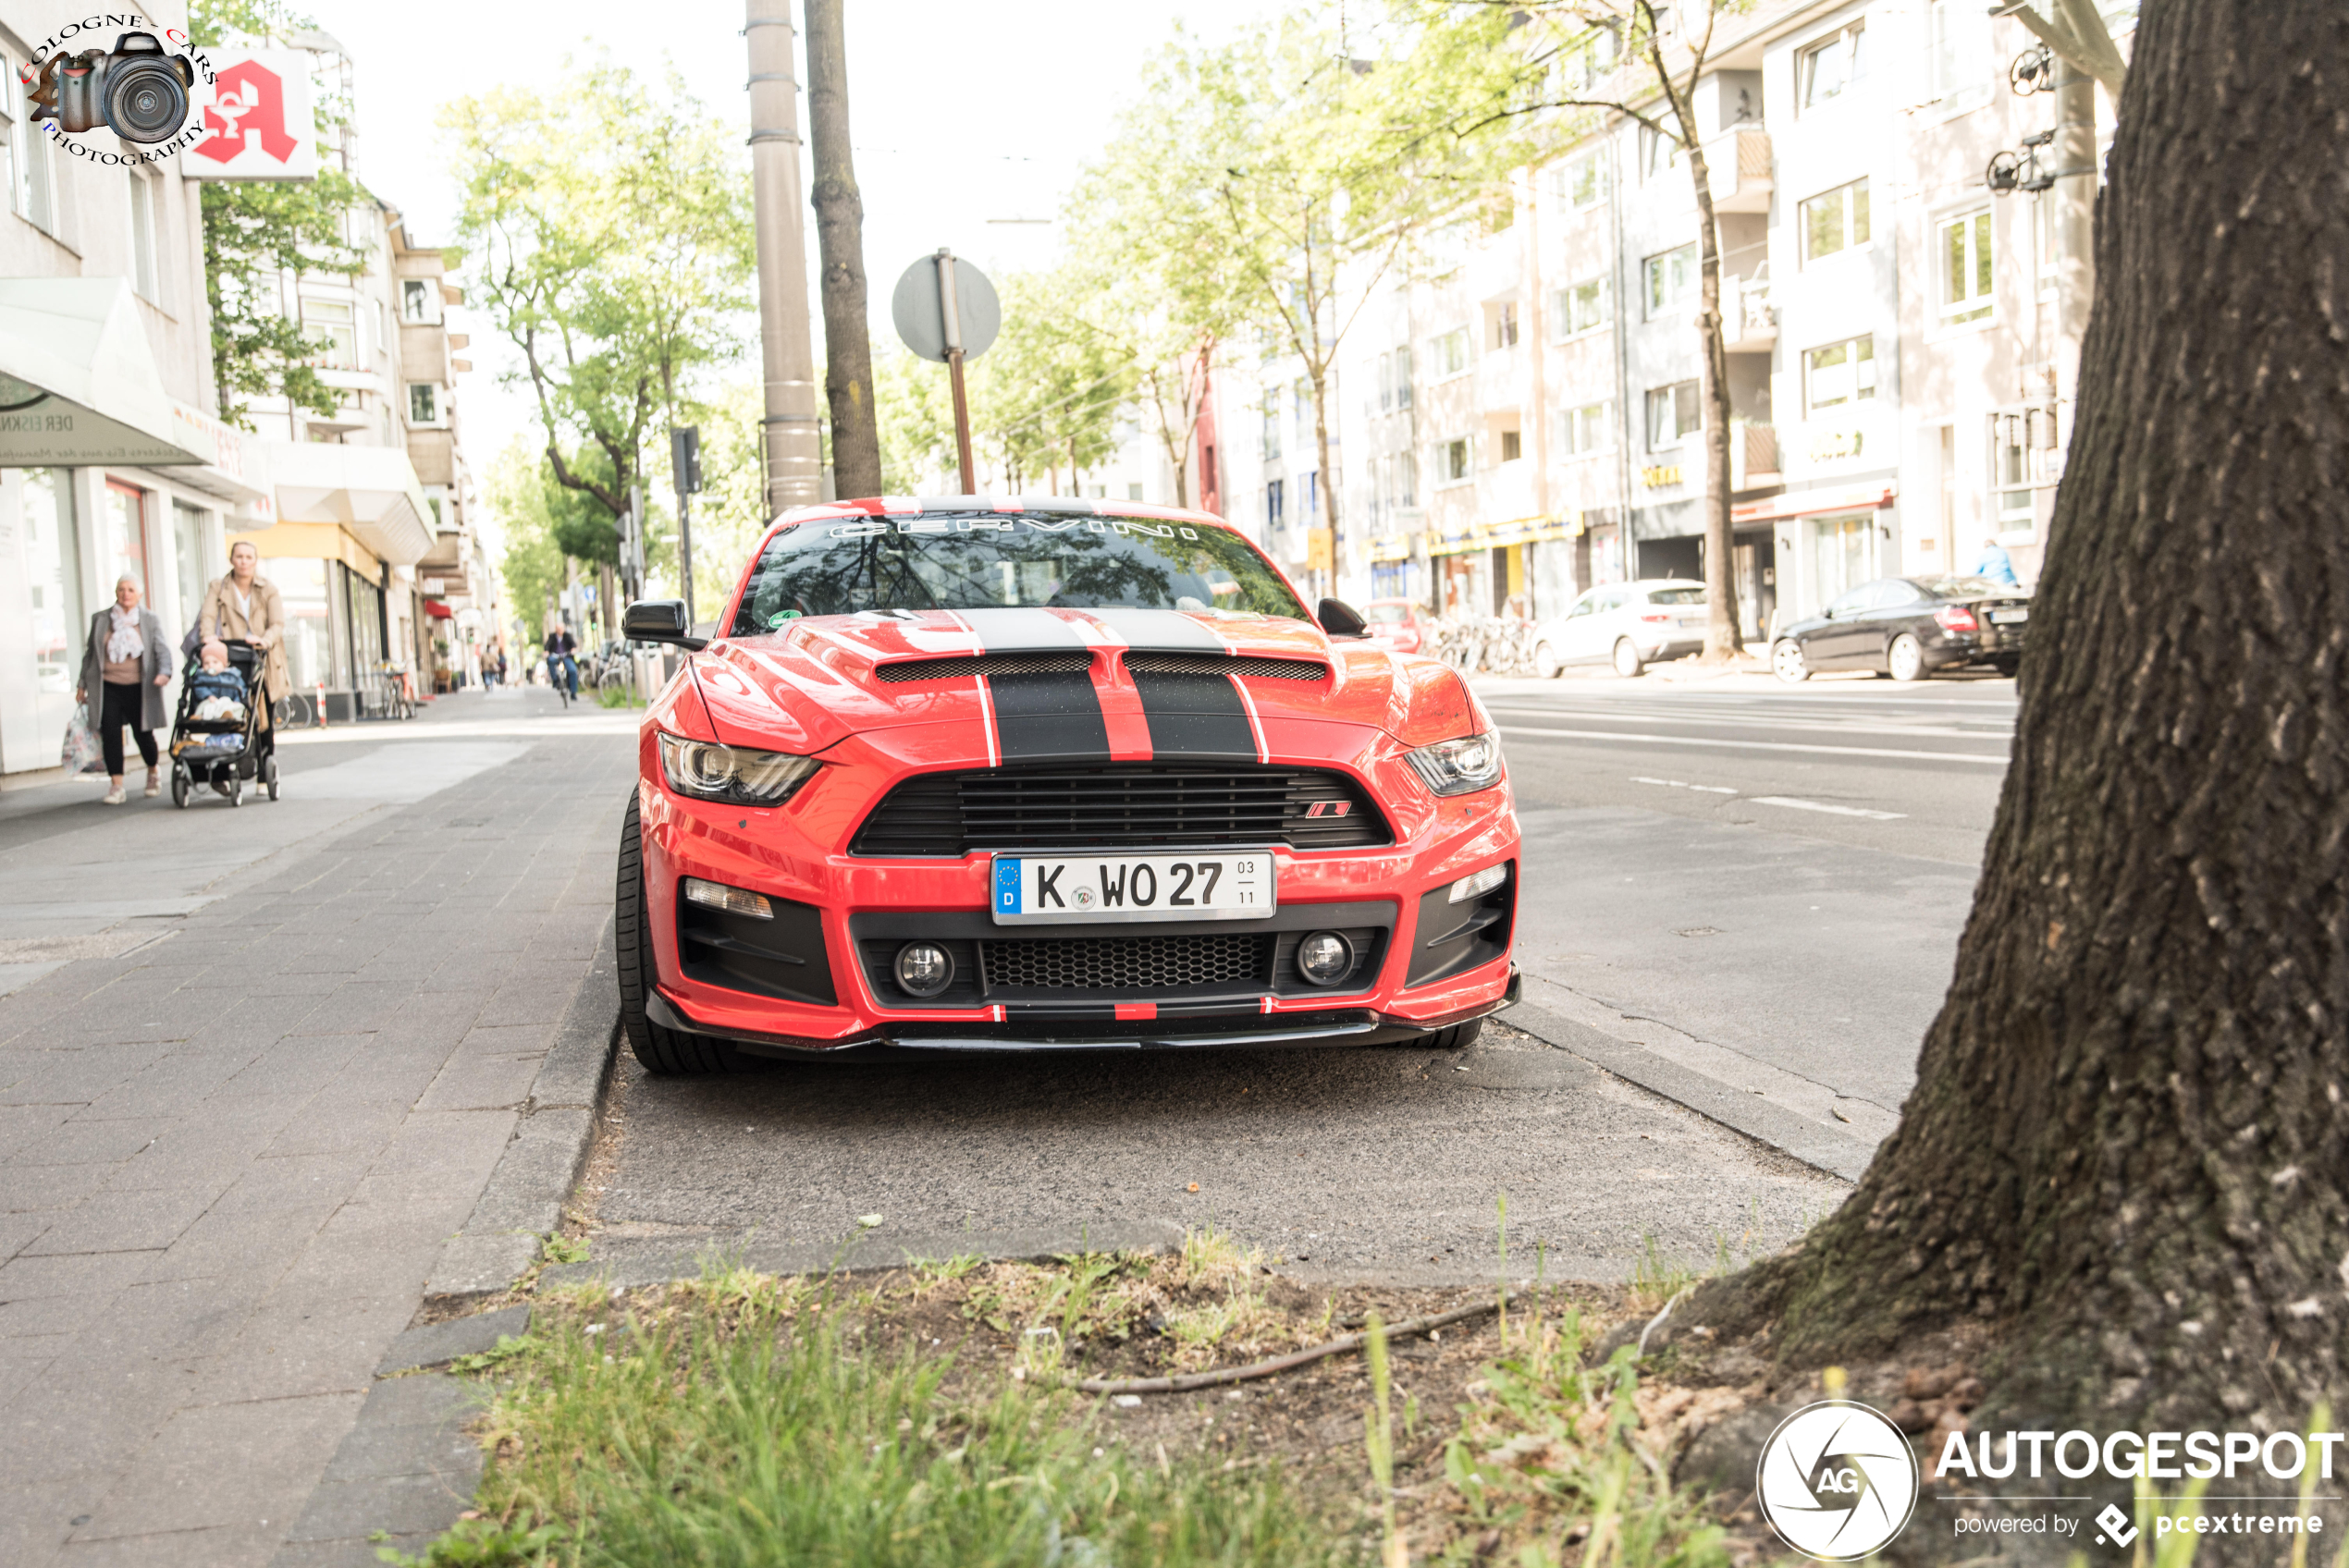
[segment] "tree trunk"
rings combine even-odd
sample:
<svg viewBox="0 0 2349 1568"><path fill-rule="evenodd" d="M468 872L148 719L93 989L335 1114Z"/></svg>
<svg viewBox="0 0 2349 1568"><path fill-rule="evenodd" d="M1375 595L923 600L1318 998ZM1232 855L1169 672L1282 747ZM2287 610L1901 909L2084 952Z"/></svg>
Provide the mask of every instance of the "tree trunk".
<svg viewBox="0 0 2349 1568"><path fill-rule="evenodd" d="M1794 1251L1699 1295L1691 1321L1780 1317L1775 1345L1796 1366L1886 1350L1921 1330L1974 1316L1994 1325L1990 1409L2106 1429L2288 1428L2343 1390L2349 1340L2349 308L2341 298L2349 213L2349 12L2321 0L2208 0L2145 9L2097 227L2097 298L2084 347L2079 412L2037 597L2013 756L1949 993L1926 1038L1905 1118L1849 1202Z"/></svg>
<svg viewBox="0 0 2349 1568"><path fill-rule="evenodd" d="M879 496L882 484L867 327L867 283L861 247L862 203L853 167L842 0L805 0L810 138L814 179L810 197L818 216L821 300L825 328L826 387L831 420L834 494L842 497Z"/></svg>
<svg viewBox="0 0 2349 1568"><path fill-rule="evenodd" d="M1698 212L1701 266L1699 326L1705 464L1703 506L1704 549L1703 570L1708 614L1703 658L1723 661L1736 656L1742 645L1734 592L1734 537L1731 519L1730 399L1727 378L1727 353L1720 309L1721 292L1719 243L1706 162L1691 124L1686 124L1689 165Z"/></svg>
<svg viewBox="0 0 2349 1568"><path fill-rule="evenodd" d="M1319 585L1320 594L1330 596L1335 595L1339 574L1335 487L1332 482L1326 414L1326 382L1328 368L1326 361L1319 359L1308 363L1313 389L1318 479L1323 520L1322 526L1328 530L1329 559L1325 581Z"/></svg>

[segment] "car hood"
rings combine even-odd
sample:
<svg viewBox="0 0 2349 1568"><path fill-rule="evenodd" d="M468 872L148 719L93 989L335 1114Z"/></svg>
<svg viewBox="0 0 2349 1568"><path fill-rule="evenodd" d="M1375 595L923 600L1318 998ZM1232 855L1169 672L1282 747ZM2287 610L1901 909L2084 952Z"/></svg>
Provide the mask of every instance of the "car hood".
<svg viewBox="0 0 2349 1568"><path fill-rule="evenodd" d="M1119 649L1308 662L1327 667L1325 680L1246 680L1244 698L1268 736L1283 718L1348 722L1386 731L1413 746L1469 733L1488 723L1457 674L1440 664L1358 639L1333 639L1310 622L1293 619L1158 610L1009 608L805 618L766 634L720 640L692 658L689 666L716 740L811 755L858 731L965 721L972 727L971 755L990 755L984 733L1001 723L1002 696L981 687L978 666L947 665L916 680L882 679L892 667L920 661ZM1087 683L1105 713L1140 712L1132 680L1098 654L1074 696L1081 707ZM1223 683L1210 682L1206 696L1217 698Z"/></svg>

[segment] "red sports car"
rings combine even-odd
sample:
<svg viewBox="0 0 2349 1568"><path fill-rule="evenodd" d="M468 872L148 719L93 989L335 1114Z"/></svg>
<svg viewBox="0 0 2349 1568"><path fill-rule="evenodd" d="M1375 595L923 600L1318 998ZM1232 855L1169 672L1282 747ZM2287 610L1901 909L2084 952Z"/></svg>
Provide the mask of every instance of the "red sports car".
<svg viewBox="0 0 2349 1568"><path fill-rule="evenodd" d="M846 501L787 513L768 531L711 639L693 634L677 600L631 606L626 634L694 650L642 727L641 780L623 824L615 920L624 1026L636 1055L655 1072L717 1072L741 1052L795 1058L892 1052L1365 1044L1419 1038L1457 1047L1509 999L1519 828L1492 720L1452 670L1364 641L1359 616L1325 599L1317 623L1280 570L1220 519L1198 512L1073 499Z"/></svg>

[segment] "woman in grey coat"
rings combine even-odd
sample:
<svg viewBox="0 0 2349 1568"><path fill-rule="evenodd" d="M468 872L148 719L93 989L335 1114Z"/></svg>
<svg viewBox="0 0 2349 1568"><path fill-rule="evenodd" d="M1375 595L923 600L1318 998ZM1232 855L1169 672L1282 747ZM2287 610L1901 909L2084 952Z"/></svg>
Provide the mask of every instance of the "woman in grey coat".
<svg viewBox="0 0 2349 1568"><path fill-rule="evenodd" d="M117 581L115 605L92 617L76 700L90 704L92 693L100 693L93 716L112 786L103 803L117 805L125 802L123 727L130 726L148 772L143 794L151 799L159 793L159 752L154 730L169 723L164 690L172 678L172 652L157 616L141 606L141 584L127 573Z"/></svg>

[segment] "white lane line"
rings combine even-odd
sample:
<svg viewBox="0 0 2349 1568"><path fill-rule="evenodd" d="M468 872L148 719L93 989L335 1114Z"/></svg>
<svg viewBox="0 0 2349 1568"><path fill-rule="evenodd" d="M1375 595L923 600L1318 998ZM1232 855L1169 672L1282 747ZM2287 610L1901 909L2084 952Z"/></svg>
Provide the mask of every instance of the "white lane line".
<svg viewBox="0 0 2349 1568"><path fill-rule="evenodd" d="M1857 719L1817 721L1727 712L1683 714L1630 711L1602 712L1593 710L1518 707L1488 703L1488 708L1495 714L1534 717L1588 717L1598 721L1689 726L1718 726L1751 729L1812 730L1828 732L1993 741L2012 739L2013 729L1972 729L1862 722Z"/></svg>
<svg viewBox="0 0 2349 1568"><path fill-rule="evenodd" d="M1706 786L1679 780L1657 778L1642 776L1632 776L1630 781L1689 790L1698 792L1735 795L1739 792L1730 787Z"/></svg>
<svg viewBox="0 0 2349 1568"><path fill-rule="evenodd" d="M1503 734L1604 741L1648 744L1659 744L1935 761L1981 763L2003 766L2009 762L2008 756L1981 753L1858 747L1632 734L1615 732L1500 726Z"/></svg>
<svg viewBox="0 0 2349 1568"><path fill-rule="evenodd" d="M1750 803L1754 803L1876 820L1891 820L1902 818L1906 814L1851 807L1785 797L1745 797Z"/></svg>

